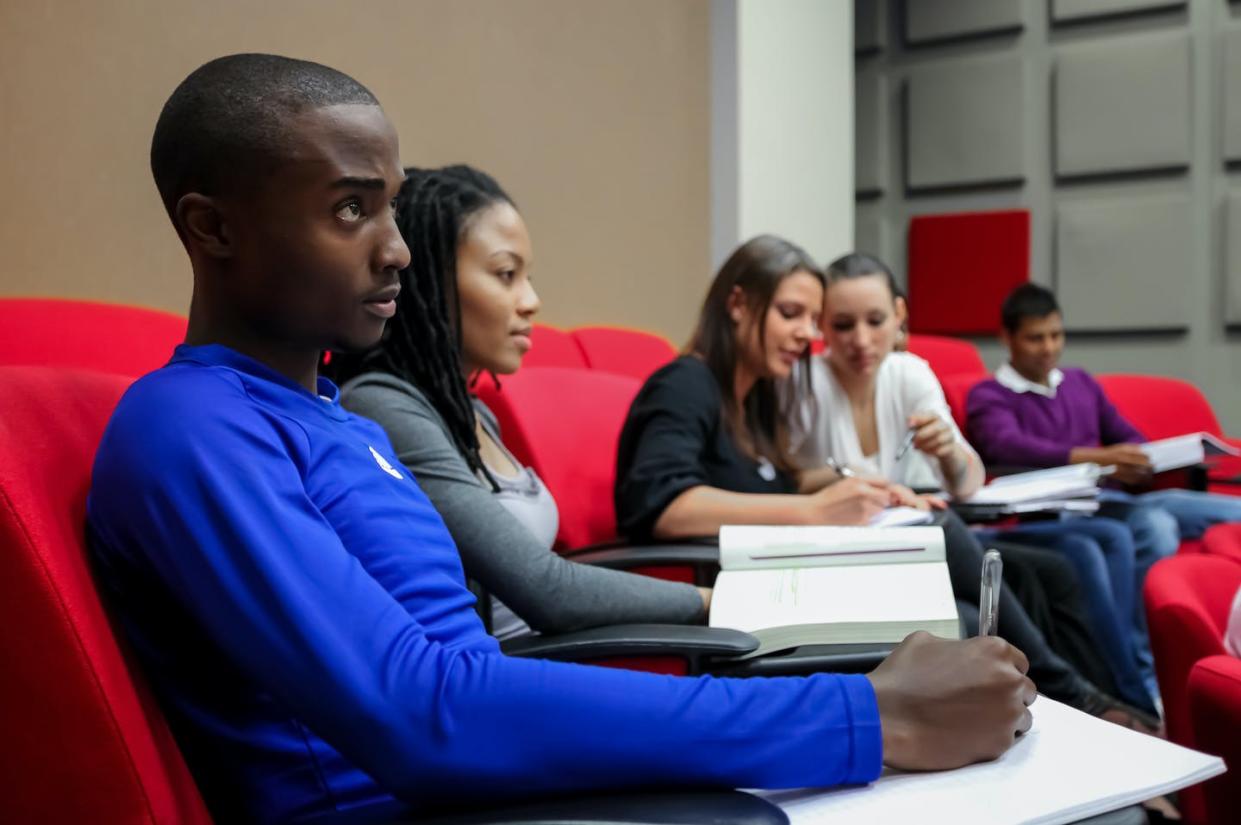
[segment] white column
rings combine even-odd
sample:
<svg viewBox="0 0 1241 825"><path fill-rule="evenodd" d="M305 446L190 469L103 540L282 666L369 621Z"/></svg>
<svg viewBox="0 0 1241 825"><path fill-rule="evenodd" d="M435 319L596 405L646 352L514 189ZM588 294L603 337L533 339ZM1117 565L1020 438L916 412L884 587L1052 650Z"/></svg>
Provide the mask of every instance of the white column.
<svg viewBox="0 0 1241 825"><path fill-rule="evenodd" d="M711 260L717 267L740 242L760 233L775 233L796 242L822 263L852 248L854 228L853 163L853 5L851 0L711 0L711 75L712 97L711 190L712 201Z"/></svg>

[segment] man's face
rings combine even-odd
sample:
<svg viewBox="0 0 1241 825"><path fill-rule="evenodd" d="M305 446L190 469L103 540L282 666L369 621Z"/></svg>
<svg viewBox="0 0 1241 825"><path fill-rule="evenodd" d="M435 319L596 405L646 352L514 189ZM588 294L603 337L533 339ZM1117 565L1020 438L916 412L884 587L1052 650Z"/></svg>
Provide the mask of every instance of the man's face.
<svg viewBox="0 0 1241 825"><path fill-rule="evenodd" d="M1061 357L1065 342L1063 321L1059 312L1054 312L1040 318L1025 317L1017 330L1011 333L1004 332L1003 339L1009 351L1011 364L1021 375L1033 381L1045 383L1052 370L1056 367Z"/></svg>
<svg viewBox="0 0 1241 825"><path fill-rule="evenodd" d="M229 206L235 265L223 286L246 327L273 343L290 349L359 350L379 342L386 320L394 314L399 270L408 265L409 253L394 222L392 204L403 179L395 130L377 105L340 105L307 110L292 120L286 159Z"/></svg>

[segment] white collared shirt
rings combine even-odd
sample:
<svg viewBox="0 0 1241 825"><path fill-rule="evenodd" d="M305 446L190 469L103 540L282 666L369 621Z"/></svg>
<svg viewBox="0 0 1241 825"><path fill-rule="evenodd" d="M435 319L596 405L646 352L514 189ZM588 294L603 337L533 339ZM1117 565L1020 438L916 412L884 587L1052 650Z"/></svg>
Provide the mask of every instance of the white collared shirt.
<svg viewBox="0 0 1241 825"><path fill-rule="evenodd" d="M1057 393L1057 389L1064 379L1064 373L1058 368L1053 368L1048 377L1048 384L1043 384L1031 381L1022 375L1009 363L1005 363L997 369L995 376L998 383L1007 388L1017 393L1023 393L1030 392L1054 399Z"/></svg>
<svg viewBox="0 0 1241 825"><path fill-rule="evenodd" d="M812 398L803 399L802 408L790 414L790 448L798 465L803 468L823 467L829 459L853 469L917 488L947 487L940 464L916 449L908 449L898 462L896 456L907 433L909 416L917 412L929 412L938 415L951 429L955 442L969 454L972 461L981 461L955 424L941 387L926 361L910 353L894 352L886 357L878 370L875 383L875 415L879 446L878 454L868 456L863 454L847 394L826 362L826 354L810 359Z"/></svg>

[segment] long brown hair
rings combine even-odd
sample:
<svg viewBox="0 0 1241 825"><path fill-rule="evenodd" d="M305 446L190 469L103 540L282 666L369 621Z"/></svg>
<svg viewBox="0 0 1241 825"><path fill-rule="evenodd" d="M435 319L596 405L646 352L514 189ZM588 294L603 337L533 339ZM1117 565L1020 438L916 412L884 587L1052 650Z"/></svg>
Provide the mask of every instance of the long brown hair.
<svg viewBox="0 0 1241 825"><path fill-rule="evenodd" d="M795 244L773 235L760 235L740 246L720 268L704 300L696 328L686 349L687 353L701 358L712 372L721 390L722 419L740 449L754 458L765 458L782 472L793 474L797 469L788 456L788 428L775 382L768 378L759 378L740 406L736 400L735 371L739 358L737 330L730 315L728 304L735 287L739 290L752 316L758 320L758 341L765 340L766 316L779 283L796 272L805 271L826 286L826 277L806 252ZM809 351L801 355L800 382L791 382L791 396L785 403L798 404L810 388Z"/></svg>

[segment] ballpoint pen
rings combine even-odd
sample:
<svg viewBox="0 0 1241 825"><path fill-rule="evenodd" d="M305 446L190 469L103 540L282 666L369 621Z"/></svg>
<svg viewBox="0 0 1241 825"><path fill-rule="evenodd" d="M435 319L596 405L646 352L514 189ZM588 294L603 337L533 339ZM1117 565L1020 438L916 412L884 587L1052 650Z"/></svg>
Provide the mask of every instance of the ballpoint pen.
<svg viewBox="0 0 1241 825"><path fill-rule="evenodd" d="M981 585L979 603L979 636L997 635L999 600L1002 583L1002 560L1000 552L995 549L988 549L984 555L981 572Z"/></svg>
<svg viewBox="0 0 1241 825"><path fill-rule="evenodd" d="M894 462L899 462L909 450L913 444L915 434L915 430L911 428L907 433L901 444L895 454Z"/></svg>
<svg viewBox="0 0 1241 825"><path fill-rule="evenodd" d="M839 462L833 458L829 457L826 461L826 465L835 472L842 478L850 478L856 475L854 471L846 465Z"/></svg>

